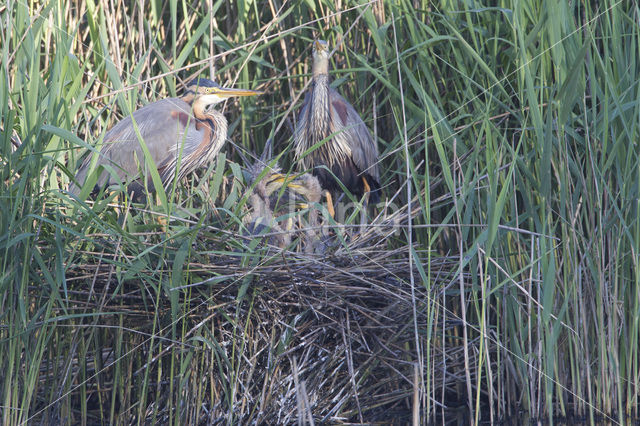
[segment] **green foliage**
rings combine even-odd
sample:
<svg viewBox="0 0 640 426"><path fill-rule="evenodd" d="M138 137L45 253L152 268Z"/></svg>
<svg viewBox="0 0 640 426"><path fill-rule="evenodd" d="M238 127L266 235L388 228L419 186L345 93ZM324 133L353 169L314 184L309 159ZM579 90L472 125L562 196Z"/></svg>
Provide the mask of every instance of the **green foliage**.
<svg viewBox="0 0 640 426"><path fill-rule="evenodd" d="M286 398L278 374L294 365L301 330L319 318L313 308L265 304L270 285L263 268L293 274L302 263L239 235L247 199L238 149L259 154L270 137L284 170L296 170L291 158L291 128L298 110L290 106L310 76L310 41L319 36L338 48L331 60L333 85L351 102L378 139L384 196L396 206L407 205L409 192L417 212L401 232L381 240L390 262L400 262L411 277L401 280L397 294L408 299L414 320L398 327L414 337L391 342L399 361L380 388L366 388L391 358L374 356L356 367L343 390L306 384L307 394L326 392L357 403L337 409L314 398L313 415L325 421L375 421L378 407L413 410L416 384L419 416L431 420L442 414L437 403L457 392L475 420L496 420L520 407L532 417L584 416L623 423L639 416L640 253L640 102L639 11L633 2L500 1L496 3L435 1L225 1L73 2L9 2L0 6L0 339L0 415L2 424L78 422L127 423L196 423L214 412L233 423L286 421L267 410ZM179 92L181 83L195 76L213 77L223 84L266 91L264 96L227 103L230 142L207 170L142 205L132 204L124 191L72 197L66 190L85 153L98 147L107 128L139 106ZM361 213L359 205L336 231L344 262L366 262L353 245ZM357 309L346 310L352 329L335 339L349 348ZM364 407L358 399L359 395L395 395ZM323 264L329 281L340 263ZM282 319L265 325L266 310ZM412 382L414 362L419 366L419 385ZM446 261L454 263L446 274L436 266ZM385 280L370 278L371 288L381 288ZM364 267L348 272L355 277L370 271Z"/></svg>

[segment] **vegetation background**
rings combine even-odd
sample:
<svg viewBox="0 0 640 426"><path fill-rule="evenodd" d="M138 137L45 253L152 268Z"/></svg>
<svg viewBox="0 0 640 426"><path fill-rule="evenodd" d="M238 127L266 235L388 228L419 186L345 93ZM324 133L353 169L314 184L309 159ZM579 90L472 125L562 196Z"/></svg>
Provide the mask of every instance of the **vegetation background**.
<svg viewBox="0 0 640 426"><path fill-rule="evenodd" d="M637 418L640 399L640 214L639 132L640 124L640 17L637 3L629 1L427 1L223 0L49 1L8 0L0 4L0 361L0 417L5 425L32 423L222 423L363 422L495 421L522 413L534 418L572 417L623 424ZM311 40L324 37L338 49L332 58L333 84L353 103L378 140L385 197L403 209L398 233L357 234L353 216L345 221L351 237L330 256L318 259L294 251L275 254L237 236L245 198L239 147L259 154L270 136L286 170L291 167L291 134L301 91L309 76ZM227 105L231 140L216 163L192 179L188 186L144 206L115 206L114 195L101 193L93 203L71 197L65 190L86 149L98 145L108 126L142 105L179 92L180 83L194 76L214 77L220 83L266 91L266 95ZM165 233L153 220L158 214L173 217Z"/></svg>

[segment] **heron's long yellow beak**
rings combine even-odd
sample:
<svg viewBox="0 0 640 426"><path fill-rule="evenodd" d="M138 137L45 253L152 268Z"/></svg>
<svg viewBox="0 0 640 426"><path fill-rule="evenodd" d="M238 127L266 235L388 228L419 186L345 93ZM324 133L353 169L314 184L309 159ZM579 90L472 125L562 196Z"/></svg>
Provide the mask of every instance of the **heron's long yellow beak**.
<svg viewBox="0 0 640 426"><path fill-rule="evenodd" d="M286 176L279 173L274 173L269 179L269 184L276 183L283 184L286 182L288 188L297 189L303 189L302 185L298 184L294 180L296 176Z"/></svg>
<svg viewBox="0 0 640 426"><path fill-rule="evenodd" d="M315 40L314 42L314 46L316 50L321 51L327 50L328 48L328 44L326 41L322 40Z"/></svg>
<svg viewBox="0 0 640 426"><path fill-rule="evenodd" d="M246 89L224 88L220 88L214 93L218 96L224 98L236 97L253 96L265 93L261 91L257 91Z"/></svg>

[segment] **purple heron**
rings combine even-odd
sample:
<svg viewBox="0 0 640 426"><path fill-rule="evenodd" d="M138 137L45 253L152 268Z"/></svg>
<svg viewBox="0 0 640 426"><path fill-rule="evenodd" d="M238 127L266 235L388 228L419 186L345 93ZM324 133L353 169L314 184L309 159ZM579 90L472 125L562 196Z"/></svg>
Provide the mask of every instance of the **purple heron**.
<svg viewBox="0 0 640 426"><path fill-rule="evenodd" d="M262 93L257 91L222 87L211 80L200 78L189 82L182 96L178 98L166 98L147 105L137 110L114 125L106 134L97 161L97 166L109 166L116 172L111 174L103 169L97 179L97 186L129 181L139 176L139 169L147 176L143 149L138 137L138 132L145 144L165 186L169 184L176 176L181 179L198 168L207 164L215 158L227 140L227 121L223 114L211 107L231 97L250 96ZM93 156L89 155L78 170L75 183L71 185L70 191L77 195L84 184L92 161Z"/></svg>
<svg viewBox="0 0 640 426"><path fill-rule="evenodd" d="M310 170L319 180L326 193L329 210L333 210L331 195L335 196L343 191L333 175L354 195L359 198L368 192L370 201L374 203L379 202L380 194L378 155L377 145L363 121L355 110L329 83L329 54L327 41L317 40L313 46L312 86L306 94L294 133L295 157L303 169Z"/></svg>

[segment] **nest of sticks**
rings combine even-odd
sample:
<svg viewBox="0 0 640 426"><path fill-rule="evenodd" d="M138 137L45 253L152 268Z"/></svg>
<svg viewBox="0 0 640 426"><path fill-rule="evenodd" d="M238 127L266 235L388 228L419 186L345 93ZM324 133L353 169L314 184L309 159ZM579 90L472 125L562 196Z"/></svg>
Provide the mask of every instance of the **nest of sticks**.
<svg viewBox="0 0 640 426"><path fill-rule="evenodd" d="M132 280L117 270L115 258L106 262L104 253L117 253L119 242L106 243L101 256L88 256L89 261L67 266L68 282L81 308L114 314L99 318L100 325L114 326L124 324L137 331L122 343L121 352L131 358L128 379L134 382L144 371L163 380L153 380L147 389L145 410L127 408L118 417L121 422L162 421L177 417L188 424L211 424L232 422L273 424L378 422L403 424L410 421L420 397L432 411L466 393L464 353L459 337L460 324L455 313L450 314L443 296L448 285L458 284L457 259L413 249L406 244L407 223L419 213L419 202L411 213L406 206L390 214L383 210L367 224L344 227L321 218L312 234L297 221L286 230L282 223L291 219L271 211L268 226L252 226L258 216L249 197L249 217L239 224L235 237L221 240L214 230L200 234L188 260L180 271L176 271L172 257L163 253L166 272L180 273L179 285L163 285L162 298L141 280L138 272ZM95 370L104 391L115 385L115 365L123 359L114 349L116 332L106 329ZM177 353L191 353L190 361L181 361L180 373L167 378L168 366ZM260 197L271 210L269 195L262 187ZM308 204L299 215L310 215L314 207ZM106 402L115 395L107 391L100 397ZM279 233L289 233L285 240L271 237ZM49 419L60 420L60 415L48 414ZM133 357L128 349L144 355ZM480 343L470 338L472 347Z"/></svg>

